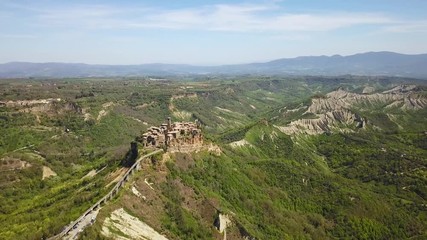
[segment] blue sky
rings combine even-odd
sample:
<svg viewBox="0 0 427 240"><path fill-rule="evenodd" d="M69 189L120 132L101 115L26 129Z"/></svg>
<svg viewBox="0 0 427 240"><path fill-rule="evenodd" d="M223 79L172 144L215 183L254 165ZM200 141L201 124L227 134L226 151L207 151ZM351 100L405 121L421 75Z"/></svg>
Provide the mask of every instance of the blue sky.
<svg viewBox="0 0 427 240"><path fill-rule="evenodd" d="M392 51L412 54L427 53L427 0L321 0L205 1L174 0L166 1L90 1L76 0L72 1L52 0L0 0L0 62L22 61L39 62L75 62L97 64L179 63L207 65L259 62L282 58L312 55L346 55L371 51Z"/></svg>

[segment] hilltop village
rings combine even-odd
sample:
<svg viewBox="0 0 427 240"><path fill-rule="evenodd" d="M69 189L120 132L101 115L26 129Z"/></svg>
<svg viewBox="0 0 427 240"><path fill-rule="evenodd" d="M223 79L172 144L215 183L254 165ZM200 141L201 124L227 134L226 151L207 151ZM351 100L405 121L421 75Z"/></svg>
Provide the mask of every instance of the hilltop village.
<svg viewBox="0 0 427 240"><path fill-rule="evenodd" d="M161 148L164 147L169 151L179 151L198 146L200 146L203 144L203 140L200 121L196 120L193 122L176 122L172 123L170 116L165 123L162 124L158 127L153 126L148 128L147 132L137 139L137 141L141 143L143 147Z"/></svg>

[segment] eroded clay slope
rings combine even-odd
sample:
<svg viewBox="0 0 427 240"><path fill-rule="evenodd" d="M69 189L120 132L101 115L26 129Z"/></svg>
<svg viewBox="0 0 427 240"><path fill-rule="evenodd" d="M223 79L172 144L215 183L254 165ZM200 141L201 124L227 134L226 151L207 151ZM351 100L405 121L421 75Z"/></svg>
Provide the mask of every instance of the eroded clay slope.
<svg viewBox="0 0 427 240"><path fill-rule="evenodd" d="M352 109L362 109L377 108L392 109L394 108L405 111L412 111L422 109L427 107L427 97L421 93L421 89L413 85L403 85L380 93L364 94L353 93L340 89L329 93L324 97L313 98L310 105L302 116L309 116L309 118L295 120L284 126L278 126L279 129L285 133L290 134L303 133L311 135L334 131L354 131L354 129L363 128L368 124L367 119L352 111Z"/></svg>

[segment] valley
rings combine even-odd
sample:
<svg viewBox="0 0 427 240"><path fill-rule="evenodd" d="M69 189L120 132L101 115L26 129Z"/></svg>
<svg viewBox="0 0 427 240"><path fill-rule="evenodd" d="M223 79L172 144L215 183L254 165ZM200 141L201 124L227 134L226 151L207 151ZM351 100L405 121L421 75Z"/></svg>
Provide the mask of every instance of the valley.
<svg viewBox="0 0 427 240"><path fill-rule="evenodd" d="M77 235L79 239L357 239L424 239L427 235L427 83L423 80L396 77L338 76L334 77L306 76L293 77L252 75L196 76L157 79L144 77L35 79L0 79L0 239L46 239L57 235L105 196L109 196L92 222ZM154 151L147 145L147 137L164 134L155 141L197 143L197 148L186 150L177 145L157 146L165 151L143 159L135 172L127 176L133 141L138 150L138 158ZM201 132L194 132L193 138L179 126L197 121ZM182 131L184 139L168 139L168 133L178 134ZM176 129L163 123L169 116ZM108 195L119 183L123 183L114 195ZM149 126L159 126L158 130Z"/></svg>

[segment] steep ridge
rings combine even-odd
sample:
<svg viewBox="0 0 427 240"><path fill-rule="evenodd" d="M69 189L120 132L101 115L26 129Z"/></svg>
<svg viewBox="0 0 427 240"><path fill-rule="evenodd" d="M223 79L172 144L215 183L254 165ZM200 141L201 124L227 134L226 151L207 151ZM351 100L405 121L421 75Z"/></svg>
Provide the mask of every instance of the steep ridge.
<svg viewBox="0 0 427 240"><path fill-rule="evenodd" d="M340 88L321 97L316 97L311 99L311 103L307 108L302 117L307 116L311 117L307 119L299 119L291 122L285 126L278 126L279 129L285 133L290 134L303 133L311 135L320 134L333 131L339 131L343 132L352 131L358 128L364 128L369 124L367 119L354 111L356 109L383 108L383 111L395 109L403 111L414 111L426 108L427 104L427 97L421 93L422 89L414 85L401 85L389 90L378 93L366 94L361 94L350 92ZM287 110L291 112L296 110Z"/></svg>

